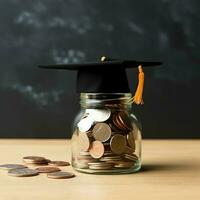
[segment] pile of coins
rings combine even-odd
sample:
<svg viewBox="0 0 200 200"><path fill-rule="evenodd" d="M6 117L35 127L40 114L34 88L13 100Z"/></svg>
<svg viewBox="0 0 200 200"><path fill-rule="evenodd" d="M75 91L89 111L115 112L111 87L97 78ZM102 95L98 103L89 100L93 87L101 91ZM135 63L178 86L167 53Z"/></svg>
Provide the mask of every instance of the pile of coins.
<svg viewBox="0 0 200 200"><path fill-rule="evenodd" d="M128 114L124 111L119 111L108 109L86 109L85 114L77 125L77 129L76 129L74 134L77 135L79 150L77 157L73 159L73 166L77 169L105 170L126 169L130 168L134 166L138 159L137 155L133 153L135 153L135 143L133 122L131 120Z"/></svg>
<svg viewBox="0 0 200 200"><path fill-rule="evenodd" d="M23 162L28 165L37 166L39 166L33 169L32 168L28 168L26 165L18 164L6 164L0 165L0 169L6 170L8 171L8 175L16 177L25 177L36 176L40 174L41 173L47 173L47 177L49 178L58 179L71 178L75 176L73 173L72 173L61 171L61 169L57 167L69 166L70 165L69 162L63 161L52 161L43 157L37 156L25 156L27 157L23 157Z"/></svg>

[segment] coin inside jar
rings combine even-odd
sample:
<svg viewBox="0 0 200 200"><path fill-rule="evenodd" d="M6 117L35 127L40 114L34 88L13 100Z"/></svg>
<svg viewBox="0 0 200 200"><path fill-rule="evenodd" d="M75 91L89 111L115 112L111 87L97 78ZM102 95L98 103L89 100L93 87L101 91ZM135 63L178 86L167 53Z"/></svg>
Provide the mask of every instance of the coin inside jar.
<svg viewBox="0 0 200 200"><path fill-rule="evenodd" d="M98 140L102 142L105 142L110 139L111 135L112 132L110 126L105 123L97 123L94 127L92 132L95 139L96 140Z"/></svg>
<svg viewBox="0 0 200 200"><path fill-rule="evenodd" d="M57 179L64 179L71 178L75 177L75 174L68 172L59 171L59 172L48 173L47 176L48 178Z"/></svg>
<svg viewBox="0 0 200 200"><path fill-rule="evenodd" d="M129 117L126 112L119 112L114 115L113 116L113 122L116 127L120 129L125 131L126 130L131 130L133 129L131 121Z"/></svg>
<svg viewBox="0 0 200 200"><path fill-rule="evenodd" d="M93 141L89 150L90 154L93 158L99 158L103 156L104 152L104 144L103 146L102 142L98 141L94 141L94 143Z"/></svg>
<svg viewBox="0 0 200 200"><path fill-rule="evenodd" d="M80 131L78 138L80 150L83 150L87 151L89 149L90 145L90 141L86 133L81 133Z"/></svg>
<svg viewBox="0 0 200 200"><path fill-rule="evenodd" d="M127 140L129 147L133 148L134 150L135 148L135 142L134 133L133 132L129 132L127 135Z"/></svg>
<svg viewBox="0 0 200 200"><path fill-rule="evenodd" d="M89 113L89 117L90 116L95 120L93 121L99 122L103 122L109 119L111 115L111 111L108 109L87 109L86 112Z"/></svg>
<svg viewBox="0 0 200 200"><path fill-rule="evenodd" d="M110 141L110 146L113 153L118 154L122 154L125 150L126 144L126 140L124 136L119 134L117 134L113 136Z"/></svg>
<svg viewBox="0 0 200 200"><path fill-rule="evenodd" d="M85 132L89 131L93 124L94 124L94 120L89 116L86 117L82 119L81 120L77 125L79 129L79 131L84 133Z"/></svg>

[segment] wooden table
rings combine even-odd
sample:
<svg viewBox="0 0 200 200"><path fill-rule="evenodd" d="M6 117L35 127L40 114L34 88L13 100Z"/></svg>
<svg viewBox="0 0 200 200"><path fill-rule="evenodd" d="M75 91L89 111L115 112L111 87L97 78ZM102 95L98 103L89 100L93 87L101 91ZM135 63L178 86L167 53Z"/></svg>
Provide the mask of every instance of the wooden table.
<svg viewBox="0 0 200 200"><path fill-rule="evenodd" d="M47 178L45 174L33 177L22 178L12 177L8 176L5 171L0 171L0 200L22 200L26 199L33 200L77 200L81 199L106 200L120 200L125 199L142 200L144 199L153 200L157 199L162 200L180 200L178 199L195 200L200 199L200 140L145 140L143 143L143 168L139 173L124 175L89 175L76 172L70 167L63 167L63 170L74 172L77 176L72 179L56 180ZM44 156L53 160L66 160L70 161L70 142L66 140L40 140L0 139L0 163L21 163L21 157L28 155L37 155Z"/></svg>

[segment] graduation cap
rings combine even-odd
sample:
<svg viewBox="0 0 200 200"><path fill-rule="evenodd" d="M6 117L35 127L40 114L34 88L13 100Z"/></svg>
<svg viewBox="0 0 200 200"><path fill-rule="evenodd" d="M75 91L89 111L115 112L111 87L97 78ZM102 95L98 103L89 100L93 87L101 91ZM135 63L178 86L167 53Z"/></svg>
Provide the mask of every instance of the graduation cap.
<svg viewBox="0 0 200 200"><path fill-rule="evenodd" d="M143 103L142 97L144 82L144 75L142 67L146 67L158 65L163 64L160 62L147 62L131 60L127 60L113 59L103 56L100 62L91 62L79 64L69 64L47 65L39 65L40 68L52 69L63 70L73 70L78 71L77 78L77 92L82 93L125 93L130 92L129 86L126 73L126 68L138 68L139 72L139 76L138 85L137 89L133 98L133 101L137 104Z"/></svg>

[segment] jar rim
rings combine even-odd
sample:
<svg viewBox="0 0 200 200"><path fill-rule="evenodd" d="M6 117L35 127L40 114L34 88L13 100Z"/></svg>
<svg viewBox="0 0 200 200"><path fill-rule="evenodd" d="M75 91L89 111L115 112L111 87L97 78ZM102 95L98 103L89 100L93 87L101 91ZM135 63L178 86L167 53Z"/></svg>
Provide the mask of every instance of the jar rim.
<svg viewBox="0 0 200 200"><path fill-rule="evenodd" d="M132 94L130 93L81 93L80 95L80 99L81 99L80 103L82 107L93 106L107 106L115 104L116 105L128 106L132 105L132 100L131 102L132 96Z"/></svg>

